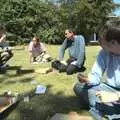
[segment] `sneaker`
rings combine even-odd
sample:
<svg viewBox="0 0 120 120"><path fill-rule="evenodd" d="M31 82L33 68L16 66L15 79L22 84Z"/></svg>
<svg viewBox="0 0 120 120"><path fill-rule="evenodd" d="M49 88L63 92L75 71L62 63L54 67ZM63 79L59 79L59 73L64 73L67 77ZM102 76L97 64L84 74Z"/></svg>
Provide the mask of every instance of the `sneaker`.
<svg viewBox="0 0 120 120"><path fill-rule="evenodd" d="M0 67L1 69L8 68L10 66L7 64L2 65Z"/></svg>
<svg viewBox="0 0 120 120"><path fill-rule="evenodd" d="M34 62L31 64L40 64L38 62Z"/></svg>

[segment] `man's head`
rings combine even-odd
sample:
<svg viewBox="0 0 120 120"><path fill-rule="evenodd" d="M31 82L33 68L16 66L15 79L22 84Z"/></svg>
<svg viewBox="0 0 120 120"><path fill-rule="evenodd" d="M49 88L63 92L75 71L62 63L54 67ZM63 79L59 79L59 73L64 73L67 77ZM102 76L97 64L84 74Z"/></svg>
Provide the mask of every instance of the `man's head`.
<svg viewBox="0 0 120 120"><path fill-rule="evenodd" d="M65 32L65 37L70 40L73 40L74 36L74 32L70 29L66 29Z"/></svg>
<svg viewBox="0 0 120 120"><path fill-rule="evenodd" d="M38 37L33 37L33 39L32 40L34 45L35 45L39 44L40 40L40 38Z"/></svg>
<svg viewBox="0 0 120 120"><path fill-rule="evenodd" d="M110 52L114 53L115 54L119 54L120 56L120 28L112 25L105 25L102 29L100 33L100 37L99 41L102 48L107 51Z"/></svg>

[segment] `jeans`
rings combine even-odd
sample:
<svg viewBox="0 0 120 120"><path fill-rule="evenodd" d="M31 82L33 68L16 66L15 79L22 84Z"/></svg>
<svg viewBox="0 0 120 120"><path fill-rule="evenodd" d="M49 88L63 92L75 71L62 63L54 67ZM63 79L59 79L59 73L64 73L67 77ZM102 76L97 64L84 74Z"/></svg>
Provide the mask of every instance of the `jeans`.
<svg viewBox="0 0 120 120"><path fill-rule="evenodd" d="M71 75L77 72L81 72L85 70L86 68L83 66L85 61L85 57L83 61L83 62L80 69L78 66L71 64L73 62L77 60L78 59L76 59L72 57L70 57L67 61L67 63L66 70L65 70L67 74L67 75ZM62 67L61 68L62 70Z"/></svg>
<svg viewBox="0 0 120 120"><path fill-rule="evenodd" d="M95 120L103 120L103 116L107 115L109 120L113 120L111 119L112 117L112 115L116 114L120 115L120 104L119 102L111 103L104 104L102 103L101 102L100 98L96 96L96 91L100 91L102 90L107 91L111 91L111 87L103 83L100 84L95 86L88 86L82 83L82 84L79 82L75 85L74 90L77 96L80 96L80 100L81 99L87 103L85 104L88 104L90 109L89 111L91 115L92 115Z"/></svg>

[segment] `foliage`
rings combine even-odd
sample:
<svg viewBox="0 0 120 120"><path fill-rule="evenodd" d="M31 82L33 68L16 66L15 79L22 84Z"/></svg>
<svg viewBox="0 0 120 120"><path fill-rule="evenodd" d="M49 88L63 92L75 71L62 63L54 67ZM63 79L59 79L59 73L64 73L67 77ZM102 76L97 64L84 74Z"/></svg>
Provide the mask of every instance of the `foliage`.
<svg viewBox="0 0 120 120"><path fill-rule="evenodd" d="M113 0L91 0L94 2L89 3L88 0L76 0L76 2L72 2L71 4L65 3L67 2L63 3L62 7L64 11L64 12L63 16L65 13L65 9L69 13L67 17L69 18L67 20L66 18L66 23L69 19L68 26L71 26L74 30L75 28L75 30L77 34L82 33L87 39L90 34L94 32L98 32L99 28L108 20L108 17L107 17L112 11L115 7L115 6L112 1Z"/></svg>
<svg viewBox="0 0 120 120"><path fill-rule="evenodd" d="M93 32L97 32L101 25L105 23L107 19L107 15L114 9L114 4L113 6L112 0L95 0L92 2L88 2L88 0L60 0L58 4L53 4L52 2L46 1L46 2L38 0L0 0L0 14L1 18L0 19L0 23L5 26L8 33L12 34L18 37L9 37L9 40L14 40L17 42L15 43L20 43L25 42L26 39L31 39L32 36L37 34L38 35L39 35L42 41L48 43L57 44L62 42L64 38L64 34L63 33L66 28L74 28L76 32L76 33L80 34L81 33L88 38L88 36ZM17 39L12 39L15 38Z"/></svg>

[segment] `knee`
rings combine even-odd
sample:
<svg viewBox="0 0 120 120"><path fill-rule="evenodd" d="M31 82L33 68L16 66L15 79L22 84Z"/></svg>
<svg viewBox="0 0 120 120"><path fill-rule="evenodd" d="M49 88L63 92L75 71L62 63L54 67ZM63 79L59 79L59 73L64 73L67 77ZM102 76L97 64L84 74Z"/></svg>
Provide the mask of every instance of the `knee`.
<svg viewBox="0 0 120 120"><path fill-rule="evenodd" d="M71 74L75 73L75 66L71 65L69 65L66 70L67 75L73 75Z"/></svg>
<svg viewBox="0 0 120 120"><path fill-rule="evenodd" d="M77 68L76 65L71 64L67 66L66 73L69 75L73 74L77 72Z"/></svg>
<svg viewBox="0 0 120 120"><path fill-rule="evenodd" d="M67 75L72 75L73 73L73 71L69 69L66 70Z"/></svg>
<svg viewBox="0 0 120 120"><path fill-rule="evenodd" d="M73 90L77 96L80 96L82 92L83 87L82 86L80 83L81 82L78 82L74 85Z"/></svg>

